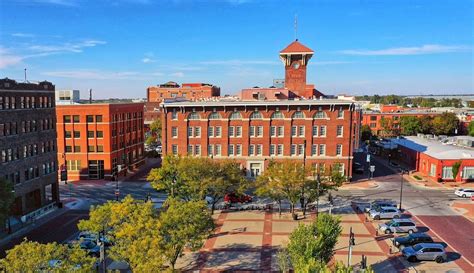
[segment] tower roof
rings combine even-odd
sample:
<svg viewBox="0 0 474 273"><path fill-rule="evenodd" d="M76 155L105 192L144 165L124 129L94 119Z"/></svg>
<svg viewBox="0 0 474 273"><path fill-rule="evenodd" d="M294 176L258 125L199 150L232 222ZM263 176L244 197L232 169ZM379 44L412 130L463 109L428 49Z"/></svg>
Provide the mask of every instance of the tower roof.
<svg viewBox="0 0 474 273"><path fill-rule="evenodd" d="M298 40L296 40L293 42L280 52L280 54L297 53L302 53L313 54L314 52L313 50L300 43Z"/></svg>

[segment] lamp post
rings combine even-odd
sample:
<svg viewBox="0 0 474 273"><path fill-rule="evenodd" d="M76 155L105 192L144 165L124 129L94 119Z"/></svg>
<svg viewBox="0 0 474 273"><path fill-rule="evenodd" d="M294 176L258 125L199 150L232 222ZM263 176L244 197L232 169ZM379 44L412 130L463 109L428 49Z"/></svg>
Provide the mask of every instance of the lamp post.
<svg viewBox="0 0 474 273"><path fill-rule="evenodd" d="M303 212L303 216L305 219L305 214L306 210L304 192L305 194L305 187L306 173L304 177L303 176L302 190L302 194L300 200L301 208ZM305 174L306 168L305 170L306 162L306 138L304 141L303 147L304 145L303 156L303 171Z"/></svg>
<svg viewBox="0 0 474 273"><path fill-rule="evenodd" d="M400 177L401 175L400 184L400 196L399 209L402 210L402 205L403 189L403 181L404 183L403 175L405 172L406 171L402 168L401 167L401 172Z"/></svg>

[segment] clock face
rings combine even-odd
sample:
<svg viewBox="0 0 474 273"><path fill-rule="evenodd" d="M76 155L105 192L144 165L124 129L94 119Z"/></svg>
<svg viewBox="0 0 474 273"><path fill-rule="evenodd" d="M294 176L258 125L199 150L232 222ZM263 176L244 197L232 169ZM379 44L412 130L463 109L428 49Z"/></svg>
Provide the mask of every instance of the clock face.
<svg viewBox="0 0 474 273"><path fill-rule="evenodd" d="M300 67L300 63L298 62L294 62L292 65L292 66L294 69L298 69Z"/></svg>

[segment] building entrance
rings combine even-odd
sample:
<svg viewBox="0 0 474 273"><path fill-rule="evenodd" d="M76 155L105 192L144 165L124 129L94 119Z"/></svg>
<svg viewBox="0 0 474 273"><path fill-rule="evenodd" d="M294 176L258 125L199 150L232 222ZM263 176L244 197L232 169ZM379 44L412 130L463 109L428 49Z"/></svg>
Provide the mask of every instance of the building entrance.
<svg viewBox="0 0 474 273"><path fill-rule="evenodd" d="M89 160L88 163L89 179L104 179L104 161L102 160Z"/></svg>

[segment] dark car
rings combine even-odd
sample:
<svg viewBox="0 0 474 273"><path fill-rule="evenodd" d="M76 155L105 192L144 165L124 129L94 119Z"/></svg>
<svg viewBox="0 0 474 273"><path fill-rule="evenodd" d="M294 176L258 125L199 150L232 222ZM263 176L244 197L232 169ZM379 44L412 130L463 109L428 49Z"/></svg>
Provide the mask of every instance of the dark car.
<svg viewBox="0 0 474 273"><path fill-rule="evenodd" d="M240 195L233 193L229 193L224 196L224 202L229 203L248 203L252 201L252 197L248 195L242 194L244 195Z"/></svg>
<svg viewBox="0 0 474 273"><path fill-rule="evenodd" d="M415 245L419 243L431 243L434 241L433 240L428 234L424 233L413 233L406 236L402 236L395 238L392 239L393 245L401 250L406 247Z"/></svg>
<svg viewBox="0 0 474 273"><path fill-rule="evenodd" d="M355 162L353 164L353 172L359 174L363 174L364 172L364 166L362 164Z"/></svg>

